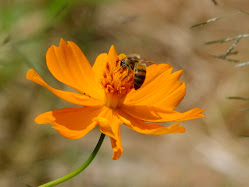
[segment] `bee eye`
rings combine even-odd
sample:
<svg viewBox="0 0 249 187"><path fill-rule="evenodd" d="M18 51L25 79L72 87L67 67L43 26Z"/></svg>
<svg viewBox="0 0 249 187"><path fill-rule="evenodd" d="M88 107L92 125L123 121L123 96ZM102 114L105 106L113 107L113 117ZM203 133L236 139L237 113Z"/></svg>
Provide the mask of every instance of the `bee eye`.
<svg viewBox="0 0 249 187"><path fill-rule="evenodd" d="M125 63L125 61L123 59L120 63L120 66L123 67Z"/></svg>

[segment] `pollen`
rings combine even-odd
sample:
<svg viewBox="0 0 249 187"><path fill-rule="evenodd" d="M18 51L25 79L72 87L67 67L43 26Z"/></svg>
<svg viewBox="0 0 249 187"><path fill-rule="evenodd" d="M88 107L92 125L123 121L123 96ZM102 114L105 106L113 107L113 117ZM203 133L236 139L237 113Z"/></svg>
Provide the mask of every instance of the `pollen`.
<svg viewBox="0 0 249 187"><path fill-rule="evenodd" d="M101 80L101 84L103 87L105 94L105 99L104 103L106 107L112 108L115 109L120 107L124 101L126 96L133 88L134 73L132 70L128 75L128 70L126 69L120 68L120 59L117 59L116 63L115 64L114 62L112 67L107 61L103 75L103 79Z"/></svg>

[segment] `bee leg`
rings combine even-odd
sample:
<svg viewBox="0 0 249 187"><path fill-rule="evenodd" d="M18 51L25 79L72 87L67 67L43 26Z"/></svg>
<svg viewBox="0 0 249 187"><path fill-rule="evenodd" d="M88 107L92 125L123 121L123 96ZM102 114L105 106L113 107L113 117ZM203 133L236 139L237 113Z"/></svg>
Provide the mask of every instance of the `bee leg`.
<svg viewBox="0 0 249 187"><path fill-rule="evenodd" d="M117 71L113 72L116 73L122 69L124 67L120 67Z"/></svg>
<svg viewBox="0 0 249 187"><path fill-rule="evenodd" d="M123 65L120 65L120 67L117 71L113 72L116 73L122 69L128 66Z"/></svg>
<svg viewBox="0 0 249 187"><path fill-rule="evenodd" d="M130 72L130 68L128 68L127 74L122 80L122 81L127 78Z"/></svg>

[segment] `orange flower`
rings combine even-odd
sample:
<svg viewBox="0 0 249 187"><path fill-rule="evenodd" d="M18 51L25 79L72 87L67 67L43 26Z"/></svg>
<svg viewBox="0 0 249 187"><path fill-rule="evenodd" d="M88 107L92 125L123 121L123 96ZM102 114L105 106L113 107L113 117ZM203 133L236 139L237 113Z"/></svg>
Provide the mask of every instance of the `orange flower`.
<svg viewBox="0 0 249 187"><path fill-rule="evenodd" d="M47 112L39 115L34 121L39 124L50 124L63 136L70 139L77 139L82 137L98 125L101 132L109 136L110 138L113 150L113 159L118 159L121 155L123 151L120 132L120 125L124 124L130 128L140 133L157 135L169 133L181 133L185 132L185 128L179 125L179 121L205 117L201 114L203 110L196 108L183 113L173 110L181 101L185 95L186 88L184 82L178 81L182 73L182 70L175 72L171 74L172 66L165 64L154 64L148 67L145 81L141 88L137 90L133 90L133 73L131 73L124 79L128 72L124 70L117 71L120 66L120 61L125 57L124 53L118 56L115 47L111 46L108 54L103 53L98 56L92 68L83 53L75 43L68 41L68 44L61 38L60 47L52 46L47 50L46 59L48 68L56 79L78 91L78 93L64 91L53 88L46 83L37 73L34 69L30 69L27 73L26 78L35 82L47 88L53 93L62 99L77 105L84 106L77 108L65 108ZM176 121L177 123L168 127L146 122L171 122Z"/></svg>

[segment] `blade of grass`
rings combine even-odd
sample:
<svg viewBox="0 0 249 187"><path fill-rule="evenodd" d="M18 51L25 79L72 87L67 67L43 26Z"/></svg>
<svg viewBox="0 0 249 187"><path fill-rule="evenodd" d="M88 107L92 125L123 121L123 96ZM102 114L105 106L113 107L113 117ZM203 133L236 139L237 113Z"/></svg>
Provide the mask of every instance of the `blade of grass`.
<svg viewBox="0 0 249 187"><path fill-rule="evenodd" d="M208 45L218 43L223 43L231 41L236 39L249 37L249 34L243 34L235 36L232 37L228 37L224 39L215 40L211 41L205 42L205 45Z"/></svg>
<svg viewBox="0 0 249 187"><path fill-rule="evenodd" d="M212 0L212 1L214 5L218 5L217 1L216 0Z"/></svg>
<svg viewBox="0 0 249 187"><path fill-rule="evenodd" d="M231 99L244 100L249 100L249 98L242 97L236 96L231 96L226 98Z"/></svg>
<svg viewBox="0 0 249 187"><path fill-rule="evenodd" d="M241 61L239 60L228 58L224 58L224 55L217 56L215 55L210 55L211 57L216 58L230 62L234 63L238 63Z"/></svg>
<svg viewBox="0 0 249 187"><path fill-rule="evenodd" d="M244 11L245 10L239 9L240 12L245 14L249 15L249 13Z"/></svg>
<svg viewBox="0 0 249 187"><path fill-rule="evenodd" d="M225 55L223 56L224 60L230 53L238 43L241 38L241 37L237 39L233 44L227 51Z"/></svg>
<svg viewBox="0 0 249 187"><path fill-rule="evenodd" d="M244 112L249 111L249 108L244 108L240 110L240 111Z"/></svg>
<svg viewBox="0 0 249 187"><path fill-rule="evenodd" d="M234 11L236 12L232 12L228 14L223 15L219 17L216 17L209 19L206 21L193 25L190 27L191 29L199 26L203 26L209 23L215 22L216 21L224 17L229 17L239 13L241 13L241 11L239 10Z"/></svg>
<svg viewBox="0 0 249 187"><path fill-rule="evenodd" d="M231 52L226 56L236 55L240 52L238 51L233 51L235 52ZM225 56L224 55L220 55L216 56L217 55L210 55L217 58L221 58Z"/></svg>
<svg viewBox="0 0 249 187"><path fill-rule="evenodd" d="M222 17L215 17L213 18L212 18L208 20L198 24L193 25L190 27L191 29L196 27L205 25L212 22L216 21Z"/></svg>
<svg viewBox="0 0 249 187"><path fill-rule="evenodd" d="M236 67L240 67L244 66L249 65L249 61L247 62L243 62L236 65Z"/></svg>

